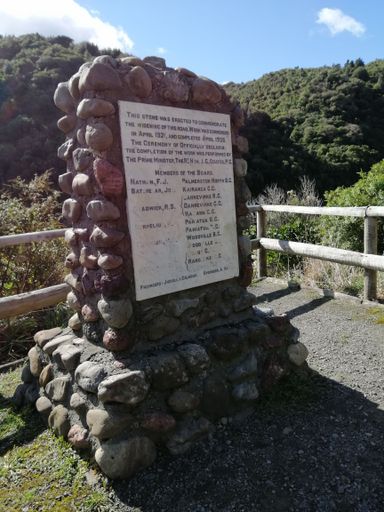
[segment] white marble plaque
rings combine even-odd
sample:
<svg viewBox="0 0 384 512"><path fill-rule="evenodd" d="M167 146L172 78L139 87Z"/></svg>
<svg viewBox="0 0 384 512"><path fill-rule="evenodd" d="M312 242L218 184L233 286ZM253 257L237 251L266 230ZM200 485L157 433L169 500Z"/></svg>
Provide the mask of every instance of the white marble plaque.
<svg viewBox="0 0 384 512"><path fill-rule="evenodd" d="M127 213L132 246L136 299L141 300L231 278L239 275L230 122L230 116L223 114L123 101L119 101L119 107L122 147L127 189Z"/></svg>

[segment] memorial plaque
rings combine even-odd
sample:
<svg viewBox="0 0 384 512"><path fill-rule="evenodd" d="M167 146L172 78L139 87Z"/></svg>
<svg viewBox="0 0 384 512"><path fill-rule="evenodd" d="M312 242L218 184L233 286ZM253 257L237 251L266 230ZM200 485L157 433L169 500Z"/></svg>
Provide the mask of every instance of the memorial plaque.
<svg viewBox="0 0 384 512"><path fill-rule="evenodd" d="M127 188L127 211L132 247L136 293L136 299L141 300L235 277L239 274L234 192L230 117L224 114L154 105L123 101L119 101L122 146Z"/></svg>

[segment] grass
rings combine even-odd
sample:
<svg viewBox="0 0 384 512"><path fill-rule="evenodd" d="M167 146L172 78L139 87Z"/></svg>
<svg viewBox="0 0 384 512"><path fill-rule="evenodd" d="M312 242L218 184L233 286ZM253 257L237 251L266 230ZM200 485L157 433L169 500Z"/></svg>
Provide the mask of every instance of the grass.
<svg viewBox="0 0 384 512"><path fill-rule="evenodd" d="M0 376L0 463L0 512L105 512L113 510L117 507L109 497L106 479L96 472L61 438L56 438L51 431L45 429L36 411L31 407L25 407L16 411L10 400L19 382L20 368ZM96 477L94 484L87 484L87 475L93 473Z"/></svg>
<svg viewBox="0 0 384 512"><path fill-rule="evenodd" d="M384 325L384 308L377 307L373 307L369 309L370 316L371 315L375 317L375 323L377 324Z"/></svg>

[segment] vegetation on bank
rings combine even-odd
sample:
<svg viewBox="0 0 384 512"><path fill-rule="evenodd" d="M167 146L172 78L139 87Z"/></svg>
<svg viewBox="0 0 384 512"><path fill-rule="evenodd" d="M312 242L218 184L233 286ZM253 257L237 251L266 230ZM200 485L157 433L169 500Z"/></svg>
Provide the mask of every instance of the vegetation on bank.
<svg viewBox="0 0 384 512"><path fill-rule="evenodd" d="M20 368L0 376L0 512L18 512L24 510L47 512L105 512L115 509L109 497L105 479L86 462L61 438L56 438L51 431L46 430L38 414L31 405L17 409L12 403L11 399L20 380Z"/></svg>
<svg viewBox="0 0 384 512"><path fill-rule="evenodd" d="M18 177L30 180L36 174L53 167L55 178L63 168L63 162L57 158L57 148L62 144L63 134L58 130L56 123L60 115L53 102L53 95L58 83L68 80L83 63L103 54L117 56L121 54L120 50L110 49L101 50L94 44L87 42L76 44L67 36L45 37L38 34L28 34L21 36L0 36L0 186L8 180Z"/></svg>
<svg viewBox="0 0 384 512"><path fill-rule="evenodd" d="M365 65L360 58L355 61L348 61L344 66L338 65L304 69L300 68L286 69L264 75L260 79L240 84L230 83L225 86L228 93L238 100L249 115L244 132L248 138L250 147L248 158L249 167L248 182L255 197L273 182L285 190L297 188L300 177L305 176L315 180L320 195L339 186L350 186L359 178L358 172L367 170L375 163L384 158L384 60L377 60Z"/></svg>

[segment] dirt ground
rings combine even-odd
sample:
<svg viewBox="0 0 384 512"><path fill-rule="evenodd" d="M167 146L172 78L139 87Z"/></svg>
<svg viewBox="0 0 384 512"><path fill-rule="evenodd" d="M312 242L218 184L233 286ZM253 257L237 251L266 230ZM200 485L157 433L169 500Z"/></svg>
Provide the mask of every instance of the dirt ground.
<svg viewBox="0 0 384 512"><path fill-rule="evenodd" d="M116 503L115 511L169 512L248 511L272 512L283 511L384 512L384 375L382 368L384 357L384 309L361 305L354 302L327 298L311 290L294 290L267 280L260 283L252 290L258 298L258 305L270 307L277 313L287 312L292 322L301 331L301 340L309 349L308 363L314 371L310 377L295 376L285 381L268 400L262 400L254 412L231 422L225 421L209 439L195 446L191 452L179 457L160 454L155 464L129 481L112 483L111 497Z"/></svg>

